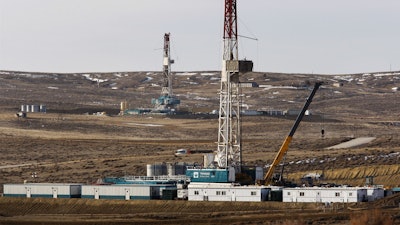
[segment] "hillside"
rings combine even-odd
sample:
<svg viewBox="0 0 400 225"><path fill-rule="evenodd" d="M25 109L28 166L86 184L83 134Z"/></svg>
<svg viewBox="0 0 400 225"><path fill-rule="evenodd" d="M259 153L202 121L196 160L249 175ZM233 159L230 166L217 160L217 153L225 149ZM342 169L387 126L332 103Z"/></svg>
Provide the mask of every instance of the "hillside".
<svg viewBox="0 0 400 225"><path fill-rule="evenodd" d="M131 72L64 74L9 71L0 71L0 126L1 140L0 171L1 183L18 182L31 179L31 172L40 173L37 182L78 182L91 183L104 176L145 175L145 165L149 163L170 162L202 162L202 155L192 155L182 158L173 157L173 151L179 148L200 149L216 149L217 118L202 115L192 118L169 118L154 116L118 116L121 101L127 100L130 108L151 107L151 99L160 96L161 72ZM322 173L326 176L324 182L344 183L354 185L363 185L366 176L375 176L376 183L388 186L399 186L399 163L400 139L397 134L400 130L400 108L398 104L400 72L385 72L341 75L291 74L254 72L242 75L241 82L255 82L261 87L253 88L243 88L243 106L251 110L278 110L301 109L314 81L325 81L315 97L310 108L313 115L305 118L296 133L285 161L285 171L287 177L296 181L306 173ZM271 162L293 123L295 116L245 116L242 121L243 131L243 164L265 166ZM181 99L180 110L196 113L208 113L219 107L219 72L214 71L198 72L176 72L173 80L174 94ZM47 114L29 113L26 119L14 117L22 104L42 104L47 106ZM357 137L375 137L370 143L346 149L326 149L331 146L350 140ZM96 112L106 112L108 116L92 116ZM327 131L325 137L321 138L320 129Z"/></svg>

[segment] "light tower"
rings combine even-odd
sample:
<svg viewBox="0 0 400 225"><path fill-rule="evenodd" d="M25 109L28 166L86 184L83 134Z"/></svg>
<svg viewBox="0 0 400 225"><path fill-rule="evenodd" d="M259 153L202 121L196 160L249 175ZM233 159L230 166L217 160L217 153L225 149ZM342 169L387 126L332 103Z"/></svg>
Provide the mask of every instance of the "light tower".
<svg viewBox="0 0 400 225"><path fill-rule="evenodd" d="M239 61L238 56L238 43L237 20L237 9L236 0L225 0L224 25L223 44L224 46L222 62L221 79L219 117L218 142L218 147L215 158L219 168L235 167L236 172L241 172L242 157L241 148L241 140L240 97L239 72L248 72L252 70L253 65L251 61Z"/></svg>
<svg viewBox="0 0 400 225"><path fill-rule="evenodd" d="M172 81L171 66L174 62L175 61L170 58L170 33L165 33L164 37L163 60L163 77L162 88L160 97L156 99L152 99L152 104L156 105L155 106L155 110L161 112L171 113L171 109L174 109L176 105L180 104L180 100L173 96L172 87Z"/></svg>

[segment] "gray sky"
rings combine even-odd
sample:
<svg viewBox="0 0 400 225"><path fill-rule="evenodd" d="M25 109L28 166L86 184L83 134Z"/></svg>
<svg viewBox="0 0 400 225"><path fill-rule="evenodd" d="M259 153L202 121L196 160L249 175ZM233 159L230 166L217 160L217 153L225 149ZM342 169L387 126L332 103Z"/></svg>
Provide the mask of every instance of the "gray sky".
<svg viewBox="0 0 400 225"><path fill-rule="evenodd" d="M173 71L221 70L224 0L21 0L0 0L0 70L15 70L45 72L100 72L123 71L162 71L162 52L164 32L171 32L171 53L176 62L172 67ZM238 29L240 35L259 38L257 42L243 37L239 41L239 56L254 60L254 70L265 72L289 72L334 74L400 70L400 0L238 0Z"/></svg>

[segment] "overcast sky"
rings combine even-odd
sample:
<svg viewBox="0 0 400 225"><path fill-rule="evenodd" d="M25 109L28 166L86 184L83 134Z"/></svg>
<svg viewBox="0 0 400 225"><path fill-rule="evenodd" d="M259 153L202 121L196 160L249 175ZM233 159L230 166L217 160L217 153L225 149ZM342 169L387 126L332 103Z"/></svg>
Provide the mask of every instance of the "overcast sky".
<svg viewBox="0 0 400 225"><path fill-rule="evenodd" d="M176 60L172 67L172 71L186 71L221 70L224 0L25 0L0 0L0 70L15 70L45 72L100 72L123 71L162 71L162 52L164 32L171 32L171 56ZM256 38L259 41L243 38L239 39L239 57L254 60L254 71L271 72L315 73L334 74L400 70L400 0L238 0L238 29L240 35Z"/></svg>

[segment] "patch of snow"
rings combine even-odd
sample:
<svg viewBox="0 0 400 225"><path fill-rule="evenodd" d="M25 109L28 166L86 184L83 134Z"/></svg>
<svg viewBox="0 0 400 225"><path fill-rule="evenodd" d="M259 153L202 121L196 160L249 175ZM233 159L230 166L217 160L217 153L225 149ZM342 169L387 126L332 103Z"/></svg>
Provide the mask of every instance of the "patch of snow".
<svg viewBox="0 0 400 225"><path fill-rule="evenodd" d="M400 73L398 72L394 72L392 73L381 73L373 74L374 77L391 76L396 75L400 75Z"/></svg>
<svg viewBox="0 0 400 225"><path fill-rule="evenodd" d="M181 73L177 73L174 75L181 76L192 76L198 74L195 72L183 72Z"/></svg>
<svg viewBox="0 0 400 225"><path fill-rule="evenodd" d="M213 76L217 74L213 73L200 73L200 75L205 76Z"/></svg>
<svg viewBox="0 0 400 225"><path fill-rule="evenodd" d="M206 101L211 99L203 97L201 97L197 96L192 99L197 100L206 100Z"/></svg>
<svg viewBox="0 0 400 225"><path fill-rule="evenodd" d="M352 76L350 75L336 75L338 76L334 76L335 79L342 80L349 82L350 82L354 80Z"/></svg>
<svg viewBox="0 0 400 225"><path fill-rule="evenodd" d="M46 87L49 89L58 90L60 88L56 87L48 86L50 87Z"/></svg>
<svg viewBox="0 0 400 225"><path fill-rule="evenodd" d="M277 89L297 89L296 87L290 86L279 86L267 85L263 84L265 85L259 85L260 88L264 88L264 90Z"/></svg>
<svg viewBox="0 0 400 225"><path fill-rule="evenodd" d="M107 79L92 78L91 75L92 74L82 74L82 76L86 78L88 80L99 83L107 82L109 80Z"/></svg>

